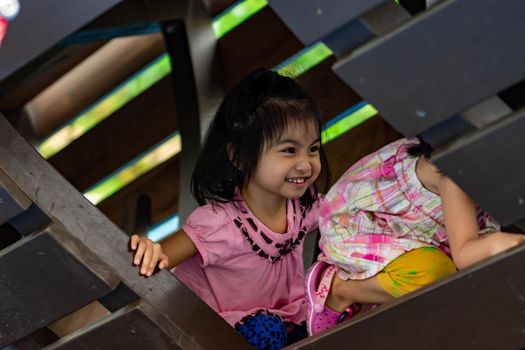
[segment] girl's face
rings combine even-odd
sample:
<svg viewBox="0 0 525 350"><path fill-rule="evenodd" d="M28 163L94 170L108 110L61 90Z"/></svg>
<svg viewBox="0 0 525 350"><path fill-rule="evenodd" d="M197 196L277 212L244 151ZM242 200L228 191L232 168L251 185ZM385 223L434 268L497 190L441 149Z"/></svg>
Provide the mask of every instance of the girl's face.
<svg viewBox="0 0 525 350"><path fill-rule="evenodd" d="M300 198L318 177L321 169L320 156L321 139L314 121L307 124L292 122L277 141L266 145L260 158L257 166L250 180L245 187L251 198L255 198L271 200L279 200Z"/></svg>

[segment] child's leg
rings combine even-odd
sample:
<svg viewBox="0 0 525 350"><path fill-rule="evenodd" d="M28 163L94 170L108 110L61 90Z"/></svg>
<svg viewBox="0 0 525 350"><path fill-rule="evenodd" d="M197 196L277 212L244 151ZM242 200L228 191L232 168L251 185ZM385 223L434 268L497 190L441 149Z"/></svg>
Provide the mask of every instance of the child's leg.
<svg viewBox="0 0 525 350"><path fill-rule="evenodd" d="M361 304L381 304L408 293L456 271L455 266L450 258L437 248L425 247L408 252L394 260L375 276L366 280L343 280L338 277L336 272L337 268L322 261L313 264L307 274L306 286L307 298L307 328L310 335L316 334L334 326L339 322L358 313L361 309Z"/></svg>
<svg viewBox="0 0 525 350"><path fill-rule="evenodd" d="M394 297L399 297L432 283L457 271L456 267L450 257L439 249L432 247L425 247L410 251L394 260L388 265L377 275L378 281L384 290Z"/></svg>
<svg viewBox="0 0 525 350"><path fill-rule="evenodd" d="M336 274L332 283L332 288L325 304L335 311L342 312L349 305L357 302L381 304L394 298L399 297L446 276L456 272L456 267L450 258L439 249L431 247L425 247L410 251L394 260L375 276L369 279L360 281L339 279Z"/></svg>
<svg viewBox="0 0 525 350"><path fill-rule="evenodd" d="M337 312L343 312L348 306L358 302L361 303L382 304L395 298L384 289L378 280L377 276L364 280L341 280L336 273L332 282L331 290L326 300L326 306Z"/></svg>

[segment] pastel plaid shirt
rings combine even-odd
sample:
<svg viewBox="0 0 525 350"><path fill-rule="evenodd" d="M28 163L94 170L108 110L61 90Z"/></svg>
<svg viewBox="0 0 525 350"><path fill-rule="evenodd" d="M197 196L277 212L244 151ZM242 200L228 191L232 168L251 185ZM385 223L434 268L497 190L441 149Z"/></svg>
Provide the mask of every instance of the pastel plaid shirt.
<svg viewBox="0 0 525 350"><path fill-rule="evenodd" d="M320 245L322 252L320 259L339 266L343 271L338 275L345 279L364 279L374 276L393 260L408 251L426 246L435 246L449 253L447 237L445 230L441 198L423 187L416 174L417 157L410 157L407 153L408 146L418 140L405 138L392 143L360 160L347 170L321 201L319 226L321 233ZM487 213L478 209L478 223L481 234L499 230L498 224L493 221Z"/></svg>

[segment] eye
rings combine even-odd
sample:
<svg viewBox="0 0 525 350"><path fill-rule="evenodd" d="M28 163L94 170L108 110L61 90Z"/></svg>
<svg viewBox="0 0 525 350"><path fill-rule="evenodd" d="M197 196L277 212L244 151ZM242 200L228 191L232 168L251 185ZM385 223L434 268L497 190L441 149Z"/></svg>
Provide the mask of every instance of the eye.
<svg viewBox="0 0 525 350"><path fill-rule="evenodd" d="M311 146L310 151L312 153L320 152L319 151L320 149L320 145L318 144L314 144L316 145Z"/></svg>
<svg viewBox="0 0 525 350"><path fill-rule="evenodd" d="M285 153L292 154L296 153L296 151L294 147L290 147L283 149L282 152Z"/></svg>

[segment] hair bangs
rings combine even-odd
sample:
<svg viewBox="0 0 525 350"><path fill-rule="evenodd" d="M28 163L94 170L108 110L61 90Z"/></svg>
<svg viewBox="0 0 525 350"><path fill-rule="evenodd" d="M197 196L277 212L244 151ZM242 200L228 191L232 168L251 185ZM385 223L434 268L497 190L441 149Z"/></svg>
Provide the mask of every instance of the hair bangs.
<svg viewBox="0 0 525 350"><path fill-rule="evenodd" d="M257 109L256 112L259 121L263 146L271 144L279 140L288 127L298 125L304 126L306 130L310 129L320 135L321 131L321 124L319 115L313 104L308 99L294 100L286 100L278 98L271 98L264 104ZM262 147L259 151L259 156L263 151ZM311 129L313 125L315 129Z"/></svg>

